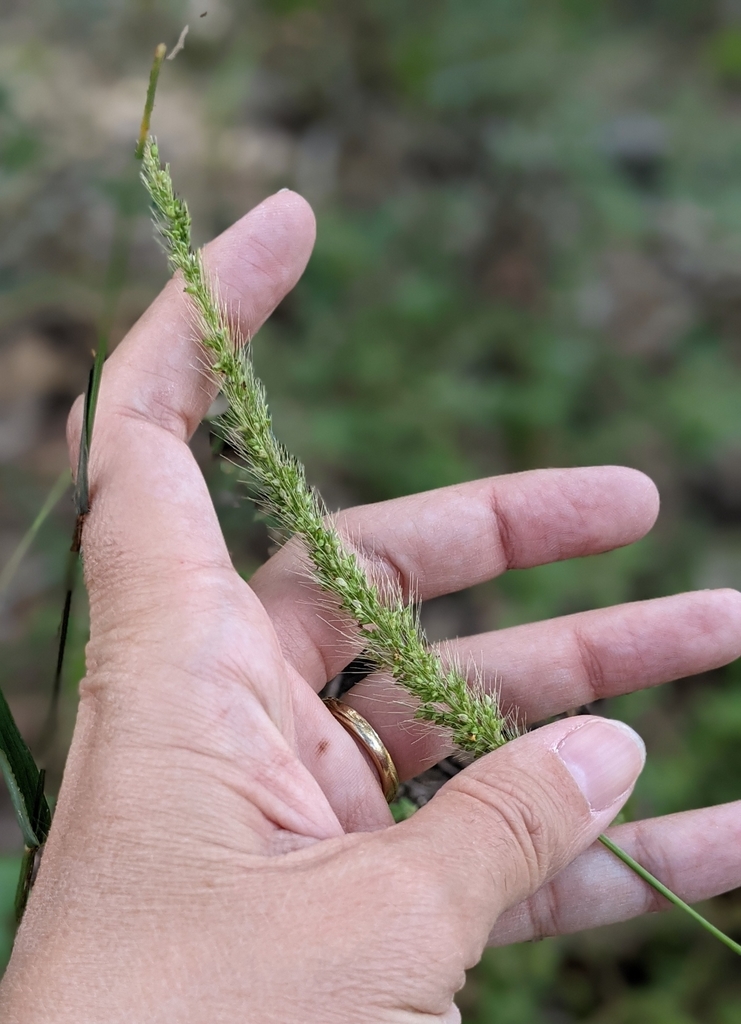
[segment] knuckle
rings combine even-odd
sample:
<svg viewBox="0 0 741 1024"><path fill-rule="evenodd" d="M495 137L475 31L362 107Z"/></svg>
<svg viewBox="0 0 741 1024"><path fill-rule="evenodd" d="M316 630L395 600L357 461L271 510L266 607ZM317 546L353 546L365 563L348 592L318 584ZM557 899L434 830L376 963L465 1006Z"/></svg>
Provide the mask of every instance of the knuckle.
<svg viewBox="0 0 741 1024"><path fill-rule="evenodd" d="M584 629L577 626L574 630L574 639L579 665L590 695L590 701L600 699L607 694L606 672L597 648Z"/></svg>
<svg viewBox="0 0 741 1024"><path fill-rule="evenodd" d="M112 419L117 419L123 423L129 421L135 424L147 424L157 427L183 441L187 440L192 430L192 425L185 409L178 407L174 402L171 391L165 382L161 391L157 387L153 387L146 396L146 404L140 407L134 404L119 404L109 410Z"/></svg>
<svg viewBox="0 0 741 1024"><path fill-rule="evenodd" d="M461 780L461 790L465 797L474 802L487 818L493 841L506 854L502 861L514 875L507 882L507 889L515 889L524 894L537 890L549 875L563 834L564 818L552 793L533 775L519 770L516 779L503 772L492 782L480 777Z"/></svg>
<svg viewBox="0 0 741 1024"><path fill-rule="evenodd" d="M560 898L558 884L548 883L540 888L525 904L528 916L530 940L538 940L559 935L562 931L561 922L563 915L563 909Z"/></svg>
<svg viewBox="0 0 741 1024"><path fill-rule="evenodd" d="M495 488L492 492L490 498L490 506L495 525L495 531L501 551L504 571L508 570L516 566L518 562L516 546L516 532L509 514L505 511L504 504L501 500Z"/></svg>
<svg viewBox="0 0 741 1024"><path fill-rule="evenodd" d="M633 849L630 854L642 865L669 888L676 891L677 887L674 878L674 873L670 859L662 856L656 844L649 841L649 833L637 823L633 836ZM656 913L670 909L671 903L655 889L644 881L632 876L633 882L641 887L644 901L643 908L643 913Z"/></svg>
<svg viewBox="0 0 741 1024"><path fill-rule="evenodd" d="M347 537L347 544L354 551L370 579L385 593L407 600L411 597L415 588L414 581L418 579L418 574L414 568L404 566L388 552L371 546L360 537Z"/></svg>

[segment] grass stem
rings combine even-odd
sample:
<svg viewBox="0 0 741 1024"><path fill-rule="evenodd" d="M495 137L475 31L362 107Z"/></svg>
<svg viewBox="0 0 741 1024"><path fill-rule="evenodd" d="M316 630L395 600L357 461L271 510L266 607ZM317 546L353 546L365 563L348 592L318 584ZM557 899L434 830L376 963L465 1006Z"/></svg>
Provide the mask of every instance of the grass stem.
<svg viewBox="0 0 741 1024"><path fill-rule="evenodd" d="M599 836L599 841L633 871L675 906L684 911L706 930L735 953L741 956L741 945L733 940L705 918L672 891L607 836L603 834Z"/></svg>
<svg viewBox="0 0 741 1024"><path fill-rule="evenodd" d="M168 49L165 44L161 43L156 47L150 75L144 110L140 128L139 136L135 152L136 159L142 159L144 151L144 146L150 131L150 126L159 74Z"/></svg>
<svg viewBox="0 0 741 1024"><path fill-rule="evenodd" d="M6 591L39 531L61 498L70 486L71 479L69 470L64 470L58 477L33 522L20 541L0 573L0 596Z"/></svg>

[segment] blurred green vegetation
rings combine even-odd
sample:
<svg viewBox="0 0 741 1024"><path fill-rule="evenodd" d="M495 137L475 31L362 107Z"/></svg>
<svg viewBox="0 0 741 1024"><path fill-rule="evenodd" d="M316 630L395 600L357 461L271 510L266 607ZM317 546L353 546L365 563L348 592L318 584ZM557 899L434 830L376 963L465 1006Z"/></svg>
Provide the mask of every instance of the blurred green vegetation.
<svg viewBox="0 0 741 1024"><path fill-rule="evenodd" d="M629 550L510 575L438 606L433 619L438 632L470 632L698 587L741 583L741 3L703 0L277 0L187 3L175 0L6 0L0 37L0 555L9 554L64 462L63 427L66 406L82 388L111 285L111 255L123 237L129 260L111 331L118 340L165 280L164 262L153 241L131 157L152 48L162 38L173 44L186 20L191 27L184 52L164 72L153 124L203 240L220 231L273 188L294 186L315 204L318 244L304 279L261 333L254 349L282 439L300 455L331 505L371 501L485 475L545 466L623 463L649 472L662 489L663 512L651 536ZM592 1021L602 1024L730 1024L741 1018L741 984L733 955L674 914L574 937L489 952L460 997L466 1024ZM741 796L741 668L733 667L612 702L601 710L631 722L647 740L650 760L630 806L635 815L655 815ZM30 741L37 737L51 677L71 509L57 511L0 607L1 683ZM268 553L266 528L237 493L227 464L212 461L205 429L194 439L238 567L248 574ZM48 767L58 784L83 661L86 613L79 600L67 670L64 727ZM710 918L737 936L741 931L741 899L732 893L706 908ZM15 877L12 854L0 862L0 913L8 917ZM17 843L6 815L7 849Z"/></svg>

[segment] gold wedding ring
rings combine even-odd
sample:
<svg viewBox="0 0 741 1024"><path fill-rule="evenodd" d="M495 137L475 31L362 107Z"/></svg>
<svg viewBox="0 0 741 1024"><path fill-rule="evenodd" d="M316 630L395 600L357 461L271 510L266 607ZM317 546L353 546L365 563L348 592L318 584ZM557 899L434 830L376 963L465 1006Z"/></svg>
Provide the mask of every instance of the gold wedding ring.
<svg viewBox="0 0 741 1024"><path fill-rule="evenodd" d="M390 754L377 733L367 720L351 707L343 702L334 698L325 698L324 702L328 709L337 720L353 737L367 754L377 771L384 795L388 803L393 802L399 787L399 776Z"/></svg>

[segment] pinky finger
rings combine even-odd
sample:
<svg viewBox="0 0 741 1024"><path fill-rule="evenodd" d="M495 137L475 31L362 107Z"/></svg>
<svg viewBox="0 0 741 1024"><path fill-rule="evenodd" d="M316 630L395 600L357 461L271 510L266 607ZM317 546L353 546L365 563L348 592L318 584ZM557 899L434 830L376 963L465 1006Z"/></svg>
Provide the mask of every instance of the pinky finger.
<svg viewBox="0 0 741 1024"><path fill-rule="evenodd" d="M669 908L669 903L601 844L596 843L575 860L530 898L502 913L491 934L489 944L496 946L574 932L620 921ZM741 886L741 801L618 826L608 831L610 838L688 903L692 904Z"/></svg>

